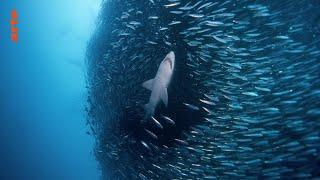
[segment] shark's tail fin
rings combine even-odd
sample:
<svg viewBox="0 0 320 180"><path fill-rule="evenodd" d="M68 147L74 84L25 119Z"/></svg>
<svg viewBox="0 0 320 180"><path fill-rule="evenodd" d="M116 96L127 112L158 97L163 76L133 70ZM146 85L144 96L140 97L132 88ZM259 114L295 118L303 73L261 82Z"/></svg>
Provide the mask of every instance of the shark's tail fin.
<svg viewBox="0 0 320 180"><path fill-rule="evenodd" d="M148 103L144 105L145 113L145 119L149 118L154 115L155 108L149 103Z"/></svg>

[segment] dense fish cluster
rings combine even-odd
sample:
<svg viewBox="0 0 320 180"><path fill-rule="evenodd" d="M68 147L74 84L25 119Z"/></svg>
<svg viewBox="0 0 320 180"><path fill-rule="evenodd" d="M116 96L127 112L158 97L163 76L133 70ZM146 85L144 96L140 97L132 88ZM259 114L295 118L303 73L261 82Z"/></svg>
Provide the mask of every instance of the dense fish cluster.
<svg viewBox="0 0 320 180"><path fill-rule="evenodd" d="M121 179L199 179L268 178L272 179L285 178L309 179L320 175L320 35L319 30L320 4L316 1L293 0L273 1L228 0L224 1L202 0L109 0L104 2L97 30L88 47L88 74L89 94L88 122L97 141L96 156L100 163L104 178ZM150 93L140 85L146 80L153 78L161 61L169 51L174 51L176 56L176 65L172 81L168 91L169 99L167 108L162 103L156 110L155 115L143 122L144 113L143 106L148 100Z"/></svg>

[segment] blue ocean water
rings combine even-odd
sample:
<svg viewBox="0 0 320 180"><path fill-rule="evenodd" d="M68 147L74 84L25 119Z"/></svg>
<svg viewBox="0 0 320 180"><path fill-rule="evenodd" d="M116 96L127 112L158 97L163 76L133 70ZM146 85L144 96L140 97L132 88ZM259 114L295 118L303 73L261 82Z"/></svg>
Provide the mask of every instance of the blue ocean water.
<svg viewBox="0 0 320 180"><path fill-rule="evenodd" d="M92 152L94 145L94 139L87 134L85 106L87 97L85 75L85 55L87 43L95 26L95 20L98 14L100 4L100 0L87 0L81 1L71 0L43 1L39 0L23 1L1 1L0 10L0 50L1 54L0 77L1 81L0 92L0 179L99 179L98 167ZM14 8L18 12L18 44L10 40L10 28L11 12Z"/></svg>
<svg viewBox="0 0 320 180"><path fill-rule="evenodd" d="M99 0L59 0L48 2L39 0L23 1L14 0L0 5L0 47L1 53L0 80L0 179L124 179L156 179L189 178L193 179L278 178L310 178L319 176L319 153L320 149L319 114L319 63L320 5L317 0L252 1L170 0L106 0L101 9ZM154 76L160 63L170 50L176 53L176 66L172 83L168 89L169 101L167 108L161 103L155 113L155 118L145 122L141 120L144 115L143 105L147 103L150 93L140 85ZM10 13L14 8L18 13L19 43L10 41ZM90 126L86 125L88 116Z"/></svg>

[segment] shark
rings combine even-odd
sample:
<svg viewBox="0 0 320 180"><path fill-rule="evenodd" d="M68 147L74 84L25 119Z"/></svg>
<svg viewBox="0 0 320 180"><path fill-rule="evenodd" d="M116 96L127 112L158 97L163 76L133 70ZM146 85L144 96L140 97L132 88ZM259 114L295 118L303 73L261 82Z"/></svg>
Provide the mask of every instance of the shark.
<svg viewBox="0 0 320 180"><path fill-rule="evenodd" d="M168 104L168 94L167 90L170 84L172 76L174 71L175 61L175 53L171 50L165 57L160 64L157 72L154 78L146 81L142 84L143 87L151 91L151 94L148 103L144 105L145 113L145 119L153 116L156 108L161 100L164 103L167 108Z"/></svg>

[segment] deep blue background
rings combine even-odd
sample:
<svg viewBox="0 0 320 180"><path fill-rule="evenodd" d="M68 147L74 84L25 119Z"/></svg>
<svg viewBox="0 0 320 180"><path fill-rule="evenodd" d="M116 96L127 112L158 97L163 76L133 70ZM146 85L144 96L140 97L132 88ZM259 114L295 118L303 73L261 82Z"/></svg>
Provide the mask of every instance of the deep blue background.
<svg viewBox="0 0 320 180"><path fill-rule="evenodd" d="M73 179L77 178L84 179L98 179L100 173L92 151L94 146L94 138L87 135L86 116L84 109L86 105L85 72L85 54L87 42L94 30L95 21L100 5L100 0L66 0L44 1L40 0L22 1L15 0L1 2L0 9L0 50L1 54L0 75L1 82L0 87L0 179ZM13 9L17 9L19 18L19 43L13 43L10 39L10 14Z"/></svg>

